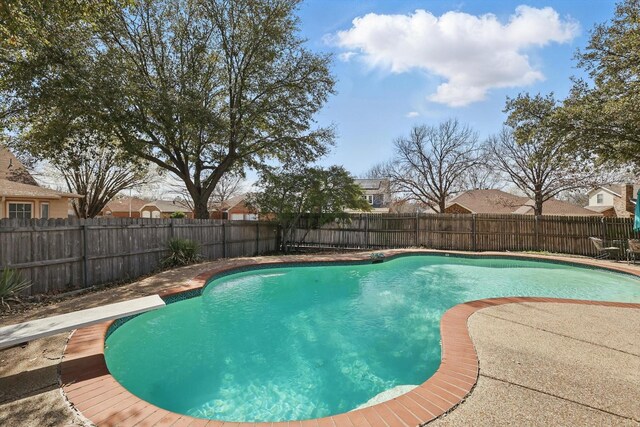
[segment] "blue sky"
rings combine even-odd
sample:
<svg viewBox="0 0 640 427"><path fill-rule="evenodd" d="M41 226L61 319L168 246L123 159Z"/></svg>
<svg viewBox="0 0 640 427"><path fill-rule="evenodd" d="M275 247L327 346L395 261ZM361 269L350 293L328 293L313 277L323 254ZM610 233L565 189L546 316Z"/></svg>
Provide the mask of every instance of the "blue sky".
<svg viewBox="0 0 640 427"><path fill-rule="evenodd" d="M502 111L506 97L525 91L547 93L553 90L560 99L566 95L570 87L570 76L580 74L573 59L576 49L585 47L594 24L603 22L613 17L615 2L607 0L526 1L467 1L307 0L300 6L301 31L311 50L335 54L332 71L337 79L336 93L316 117L320 125L335 124L338 135L332 153L318 162L323 165L339 164L357 176L391 156L393 139L407 133L413 124L432 125L448 118L457 118L477 130L481 139L499 130L505 117Z"/></svg>

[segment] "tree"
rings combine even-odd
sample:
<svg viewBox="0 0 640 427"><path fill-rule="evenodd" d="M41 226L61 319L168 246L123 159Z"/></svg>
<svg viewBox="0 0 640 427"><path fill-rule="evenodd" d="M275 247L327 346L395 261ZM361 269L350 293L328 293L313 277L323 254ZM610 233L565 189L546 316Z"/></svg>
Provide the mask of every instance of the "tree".
<svg viewBox="0 0 640 427"><path fill-rule="evenodd" d="M507 125L499 134L489 138L486 144L486 150L491 154L490 163L494 169L503 173L522 191L534 201L534 215L542 215L544 202L563 192L590 187L600 182L600 171L593 158L582 158L565 144L564 140L554 132L553 118L558 105L552 94L545 97L538 95L521 94L513 99L508 99L505 110L508 114Z"/></svg>
<svg viewBox="0 0 640 427"><path fill-rule="evenodd" d="M631 162L640 168L640 75L640 0L623 0L617 5L614 18L607 23L596 25L591 33L591 37L586 49L577 53L578 65L588 73L590 81L575 78L573 89L556 116L558 131L567 135L567 141L576 149L593 151L603 160L609 160L619 163Z"/></svg>
<svg viewBox="0 0 640 427"><path fill-rule="evenodd" d="M370 207L364 198L364 194L360 186L356 184L353 178L343 167L333 166L326 169L318 167L305 167L283 168L272 170L266 170L262 173L257 185L260 191L249 196L248 204L263 214L273 214L282 231L282 250L287 252L294 239L294 231L301 217L305 214L312 214L308 223L309 228L316 228L333 221L346 218L345 209L353 209L369 211Z"/></svg>
<svg viewBox="0 0 640 427"><path fill-rule="evenodd" d="M384 174L390 177L394 189L399 192L405 194L405 198L426 205L439 212L444 212L447 200L452 195L464 189L466 174L478 165L477 150L478 135L469 127L460 123L456 120L451 119L434 126L419 126L413 127L408 137L397 138L394 143L395 153L394 159L386 165Z"/></svg>
<svg viewBox="0 0 640 427"><path fill-rule="evenodd" d="M267 159L309 161L325 153L333 138L333 128L314 128L313 117L333 91L334 81L329 71L330 58L307 51L298 35L298 20L294 14L299 1L281 0L210 0L140 0L121 4L106 15L98 15L94 25L87 25L90 36L81 33L69 56L42 59L46 65L16 81L6 76L25 66L20 61L2 72L0 91L13 99L12 110L27 118L22 121L51 136L51 145L60 140L58 123L64 123L76 110L85 112L116 136L126 151L171 172L182 180L193 202L196 218L206 218L209 198L226 172L260 165ZM28 120L39 109L47 109L48 121ZM33 83L45 81L44 87Z"/></svg>

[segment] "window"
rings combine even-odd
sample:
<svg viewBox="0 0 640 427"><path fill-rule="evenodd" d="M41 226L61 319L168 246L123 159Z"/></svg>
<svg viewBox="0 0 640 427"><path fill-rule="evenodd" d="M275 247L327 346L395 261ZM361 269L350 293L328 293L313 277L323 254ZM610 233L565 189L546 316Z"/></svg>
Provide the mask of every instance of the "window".
<svg viewBox="0 0 640 427"><path fill-rule="evenodd" d="M596 195L596 203L598 204L602 204L603 202L603 195L604 194L600 193Z"/></svg>
<svg viewBox="0 0 640 427"><path fill-rule="evenodd" d="M49 219L49 203L40 203L40 218L43 219Z"/></svg>
<svg viewBox="0 0 640 427"><path fill-rule="evenodd" d="M28 219L32 218L32 203L8 203L8 208L9 218Z"/></svg>
<svg viewBox="0 0 640 427"><path fill-rule="evenodd" d="M373 195L364 195L363 197L369 204L373 204Z"/></svg>

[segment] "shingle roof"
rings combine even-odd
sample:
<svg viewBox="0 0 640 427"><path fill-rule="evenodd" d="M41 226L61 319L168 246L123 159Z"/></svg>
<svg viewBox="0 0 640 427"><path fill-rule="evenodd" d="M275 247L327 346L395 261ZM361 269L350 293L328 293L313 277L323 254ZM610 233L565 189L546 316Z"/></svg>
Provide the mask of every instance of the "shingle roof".
<svg viewBox="0 0 640 427"><path fill-rule="evenodd" d="M501 214L512 213L526 202L528 198L514 195L500 190L489 189L487 190L473 190L464 192L450 200L447 206L458 204L467 209L475 213L492 213Z"/></svg>
<svg viewBox="0 0 640 427"><path fill-rule="evenodd" d="M55 199L59 199L63 197L76 198L81 198L82 196L77 194L58 191L33 185L30 185L11 181L4 179L0 179L0 197L23 197L32 198Z"/></svg>
<svg viewBox="0 0 640 427"><path fill-rule="evenodd" d="M104 211L119 212L129 212L130 207L132 211L138 211L149 201L134 197L132 198L126 197L124 198L116 199L112 200L105 206Z"/></svg>
<svg viewBox="0 0 640 427"><path fill-rule="evenodd" d="M601 213L611 209L614 209L614 206L608 205L600 205L598 206L585 206L584 208L589 210Z"/></svg>
<svg viewBox="0 0 640 427"><path fill-rule="evenodd" d="M152 202L147 203L140 208L140 210L146 207L152 206L155 207L162 212L172 213L173 212L178 212L191 213L192 211L191 209L183 205L178 202L163 200L157 200Z"/></svg>
<svg viewBox="0 0 640 427"><path fill-rule="evenodd" d="M214 204L213 209L216 210L227 210L231 209L236 206L242 202L246 200L247 196L246 194L242 194L240 195L234 196L228 199L221 204Z"/></svg>
<svg viewBox="0 0 640 427"><path fill-rule="evenodd" d="M0 145L0 179L31 185L37 186L37 183L24 166L6 147Z"/></svg>
<svg viewBox="0 0 640 427"><path fill-rule="evenodd" d="M375 190L380 189L382 185L388 181L387 179L354 179L355 183L361 186L363 189L368 190Z"/></svg>
<svg viewBox="0 0 640 427"><path fill-rule="evenodd" d="M487 190L473 190L462 193L449 201L447 206L457 204L469 210L474 213L515 214L533 214L534 201L527 197L517 196L500 190L491 189ZM571 203L555 199L551 199L544 202L543 207L543 215L561 215L588 216L599 215L599 213L592 211Z"/></svg>

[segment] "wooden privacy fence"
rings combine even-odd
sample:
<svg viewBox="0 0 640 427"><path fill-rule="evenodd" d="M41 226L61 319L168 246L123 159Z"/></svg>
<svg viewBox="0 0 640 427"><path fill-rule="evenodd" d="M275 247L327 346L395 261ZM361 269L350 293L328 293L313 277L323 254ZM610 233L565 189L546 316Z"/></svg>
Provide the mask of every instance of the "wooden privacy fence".
<svg viewBox="0 0 640 427"><path fill-rule="evenodd" d="M249 221L109 218L105 219L66 219L34 220L0 219L0 268L9 267L18 269L23 277L32 281L31 294L61 291L73 288L82 288L94 285L133 279L151 273L159 267L162 259L168 254L167 245L170 238L181 238L193 240L199 244L202 257L209 260L224 258L256 255L276 250L277 241L277 227L272 223Z"/></svg>
<svg viewBox="0 0 640 427"><path fill-rule="evenodd" d="M346 220L327 224L317 230L306 227L314 222L312 217L301 218L294 233L294 244L304 246L359 249L418 247L452 250L487 251L541 251L592 256L596 254L595 248L588 238L592 236L602 238L607 244L611 243L625 248L627 239L640 237L632 231L632 219L620 218L561 216L538 216L507 214L353 214Z"/></svg>

